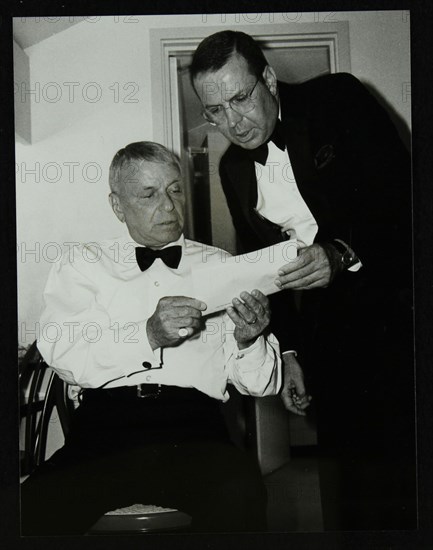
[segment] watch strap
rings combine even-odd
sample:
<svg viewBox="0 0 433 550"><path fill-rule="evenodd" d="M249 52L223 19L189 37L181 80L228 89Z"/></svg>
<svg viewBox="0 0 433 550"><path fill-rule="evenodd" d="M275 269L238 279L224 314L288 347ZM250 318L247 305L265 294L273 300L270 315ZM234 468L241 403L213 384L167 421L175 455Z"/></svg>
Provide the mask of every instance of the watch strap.
<svg viewBox="0 0 433 550"><path fill-rule="evenodd" d="M335 239L329 242L320 243L326 254L328 259L331 271L330 282L334 279L337 274L347 269L359 261L356 255L351 248L347 246L344 242L338 239Z"/></svg>
<svg viewBox="0 0 433 550"><path fill-rule="evenodd" d="M359 261L354 251L343 241L339 239L333 239L332 244L337 250L341 256L341 261L344 267L344 269L348 269Z"/></svg>

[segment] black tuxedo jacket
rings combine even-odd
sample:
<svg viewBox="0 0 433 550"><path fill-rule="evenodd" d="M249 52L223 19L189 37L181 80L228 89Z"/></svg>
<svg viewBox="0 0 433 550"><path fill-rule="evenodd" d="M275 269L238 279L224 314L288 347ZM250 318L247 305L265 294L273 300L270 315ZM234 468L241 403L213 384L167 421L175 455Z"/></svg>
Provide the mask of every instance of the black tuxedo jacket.
<svg viewBox="0 0 433 550"><path fill-rule="evenodd" d="M319 243L339 238L351 246L361 260L363 267L357 273L345 272L337 276L328 289L303 291L300 310L294 307L293 293L284 291L272 297L273 329L285 349L296 348L312 358L322 355L330 339L339 343L332 353L348 353L364 339L365 323L376 325L376 332L387 326L389 317L398 313L402 306L408 313L411 282L411 189L409 156L386 112L358 80L350 74L341 73L319 77L298 85L278 84L283 133L298 188L318 224L318 232L315 240ZM278 242L282 239L280 229L258 215L255 209L257 201L257 184L253 160L248 151L232 144L221 158L220 177L242 250L246 252Z"/></svg>
<svg viewBox="0 0 433 550"><path fill-rule="evenodd" d="M340 237L354 249L363 264L358 272L343 271L326 289L303 290L295 308L293 292L283 291L272 295L272 329L279 339L283 350L295 348L306 378L306 387L312 395L320 454L321 495L325 514L338 506L343 528L353 529L353 525L372 526L371 517L388 517L386 525L415 525L414 381L412 317L411 186L409 157L386 113L360 83L348 73L324 76L298 85L279 85L283 131L298 188L318 224L317 243ZM278 242L281 238L281 231L255 213L257 190L254 163L248 151L231 145L220 162L221 180L242 248L247 251ZM327 479L326 463L338 468L338 481Z"/></svg>

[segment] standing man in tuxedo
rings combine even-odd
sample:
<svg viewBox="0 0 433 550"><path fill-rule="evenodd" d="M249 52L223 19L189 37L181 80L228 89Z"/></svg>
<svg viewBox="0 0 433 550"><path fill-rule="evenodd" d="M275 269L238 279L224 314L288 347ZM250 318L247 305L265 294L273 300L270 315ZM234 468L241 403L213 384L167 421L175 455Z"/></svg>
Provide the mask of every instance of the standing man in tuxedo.
<svg viewBox="0 0 433 550"><path fill-rule="evenodd" d="M412 314L412 260L410 158L387 114L357 79L348 73L326 75L298 85L279 83L256 41L242 32L224 31L207 37L197 48L191 66L191 81L201 102L204 118L232 143L220 161L220 177L243 252L271 245L296 234L299 256L276 274L276 283L282 290L272 298L273 329L284 353L285 378L282 396L287 408L303 410L308 401L294 403L289 390L293 385L305 400L301 366L305 369L316 412L320 458L319 468L325 529L402 529L415 527L415 433Z"/></svg>

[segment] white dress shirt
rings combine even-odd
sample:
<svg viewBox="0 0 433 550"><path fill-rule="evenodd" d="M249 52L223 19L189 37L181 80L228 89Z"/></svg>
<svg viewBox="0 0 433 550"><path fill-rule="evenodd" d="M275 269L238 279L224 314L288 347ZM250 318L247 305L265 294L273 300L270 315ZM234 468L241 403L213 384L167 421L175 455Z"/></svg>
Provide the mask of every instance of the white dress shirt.
<svg viewBox="0 0 433 550"><path fill-rule="evenodd" d="M259 214L270 221L280 226L291 238L296 237L298 245L301 248L312 245L318 230L318 224L303 198L297 186L287 149L282 151L271 140L268 144L268 156L265 166L255 161L258 197L256 209ZM363 266L359 260L354 266L350 266L349 271L357 271ZM348 245L342 241L345 246Z"/></svg>
<svg viewBox="0 0 433 550"><path fill-rule="evenodd" d="M114 240L104 241L95 246L78 245L65 252L60 262L52 266L44 293L45 309L41 318L41 334L37 345L45 360L66 382L83 388L112 387L152 383L195 388L221 401L228 400L227 384L232 383L241 393L259 396L277 394L281 385L281 366L278 341L272 336L258 338L253 345L240 351L234 338L234 324L225 312L206 316L203 331L175 347L153 350L149 344L146 331L146 322L155 310L160 298L167 296L182 296L193 297L190 274L192 265L201 262L220 261L229 254L222 250L181 238L175 243L182 246L182 259L177 269L168 268L161 259L156 259L150 268L141 273L135 258L136 243L128 235Z"/></svg>
<svg viewBox="0 0 433 550"><path fill-rule="evenodd" d="M316 220L299 192L291 165L287 150L282 151L272 142L268 142L268 156L265 167L255 161L258 197L256 208L260 215L279 226L290 235L296 235L299 247L304 247L313 244L318 228Z"/></svg>

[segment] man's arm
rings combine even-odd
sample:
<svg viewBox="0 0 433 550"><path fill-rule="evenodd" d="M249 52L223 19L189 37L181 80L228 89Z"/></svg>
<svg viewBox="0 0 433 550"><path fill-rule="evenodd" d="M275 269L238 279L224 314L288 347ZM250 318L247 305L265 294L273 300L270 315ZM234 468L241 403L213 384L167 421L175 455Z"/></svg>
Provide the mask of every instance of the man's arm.
<svg viewBox="0 0 433 550"><path fill-rule="evenodd" d="M240 393L258 396L272 395L277 394L281 386L281 363L279 346L278 342L272 334L265 336L263 335L269 324L270 316L269 299L258 290L254 290L251 294L245 292L241 293L242 301L238 299L233 299L233 306L227 309L227 316L224 349L229 380L237 388Z"/></svg>
<svg viewBox="0 0 433 550"><path fill-rule="evenodd" d="M122 379L128 380L128 375L159 365L159 356L153 350L149 342L146 329L148 319L126 323L122 326L113 321L109 313L99 301L97 284L78 269L77 265L64 260L54 265L49 275L44 294L45 307L40 321L41 333L38 339L38 347L46 362L56 370L60 377L70 384L91 388L99 387L111 381Z"/></svg>
<svg viewBox="0 0 433 550"><path fill-rule="evenodd" d="M298 256L288 264L280 268L278 272L278 277L275 282L281 289L302 290L307 290L317 288L325 288L342 272L346 270L351 270L356 271L362 267L361 263L354 252L340 240L334 240L330 242L318 243L299 249Z"/></svg>
<svg viewBox="0 0 433 550"><path fill-rule="evenodd" d="M352 267L342 265L341 243L349 247L349 253L344 256L344 262L349 262L352 254L358 257L363 265L359 271L361 278L365 269L378 274L390 271L390 261L392 257L392 271L403 280L408 274L411 245L411 226L410 161L409 156L388 115L378 102L356 78L347 74L336 74L322 79L321 98L320 107L322 116L325 109L329 122L338 136L335 142L335 154L329 176L335 189L329 197L336 223L335 234L329 235L329 241L316 243L299 251L299 259L284 266L278 278L282 289L309 289L328 286L339 279L338 274ZM324 194L332 183L322 182Z"/></svg>

